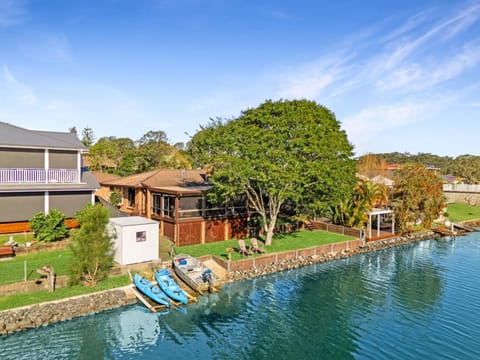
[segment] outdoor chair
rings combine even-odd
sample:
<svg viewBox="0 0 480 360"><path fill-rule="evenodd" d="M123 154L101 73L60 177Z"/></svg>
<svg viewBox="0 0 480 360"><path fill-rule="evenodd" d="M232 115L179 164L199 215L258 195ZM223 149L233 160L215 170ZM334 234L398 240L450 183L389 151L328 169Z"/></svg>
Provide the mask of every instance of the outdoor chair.
<svg viewBox="0 0 480 360"><path fill-rule="evenodd" d="M252 254L252 251L246 247L245 241L243 239L239 239L238 242L239 248L239 252L241 255L245 255L247 256Z"/></svg>
<svg viewBox="0 0 480 360"><path fill-rule="evenodd" d="M265 251L266 250L262 247L259 247L258 242L258 240L254 237L252 238L251 239L251 245L250 249L254 252L260 253L264 253Z"/></svg>

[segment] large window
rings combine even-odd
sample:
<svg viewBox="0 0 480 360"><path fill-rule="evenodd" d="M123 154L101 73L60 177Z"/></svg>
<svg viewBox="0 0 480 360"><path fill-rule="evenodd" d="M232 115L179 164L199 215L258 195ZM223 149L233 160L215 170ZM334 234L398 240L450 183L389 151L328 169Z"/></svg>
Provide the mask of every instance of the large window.
<svg viewBox="0 0 480 360"><path fill-rule="evenodd" d="M203 204L203 200L202 196L190 196L186 197L181 197L179 200L179 217L184 218L201 217L202 215Z"/></svg>
<svg viewBox="0 0 480 360"><path fill-rule="evenodd" d="M133 188L128 188L128 206L131 207L135 207L135 189Z"/></svg>
<svg viewBox="0 0 480 360"><path fill-rule="evenodd" d="M151 210L152 214L159 216L161 216L161 209L162 211L161 203L162 195L158 193L152 193L152 206Z"/></svg>
<svg viewBox="0 0 480 360"><path fill-rule="evenodd" d="M172 195L164 195L162 196L163 202L163 216L172 218L174 217L175 209L175 197Z"/></svg>

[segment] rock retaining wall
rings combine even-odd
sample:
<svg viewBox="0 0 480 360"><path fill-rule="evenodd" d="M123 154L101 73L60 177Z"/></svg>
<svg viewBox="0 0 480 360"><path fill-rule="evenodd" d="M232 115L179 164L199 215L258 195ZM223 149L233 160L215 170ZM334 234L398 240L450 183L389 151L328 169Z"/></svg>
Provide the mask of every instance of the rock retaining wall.
<svg viewBox="0 0 480 360"><path fill-rule="evenodd" d="M134 303L136 302L136 298L129 286L96 293L45 303L2 311L0 313L0 335L16 332L78 317Z"/></svg>
<svg viewBox="0 0 480 360"><path fill-rule="evenodd" d="M369 242L363 244L358 240L311 248L297 251L266 255L260 257L241 260L231 263L230 271L227 276L226 282L233 282L297 268L323 262L387 248L430 238L435 236L434 232L429 231L423 233L400 236L382 240ZM225 262L224 267L228 269L229 263Z"/></svg>

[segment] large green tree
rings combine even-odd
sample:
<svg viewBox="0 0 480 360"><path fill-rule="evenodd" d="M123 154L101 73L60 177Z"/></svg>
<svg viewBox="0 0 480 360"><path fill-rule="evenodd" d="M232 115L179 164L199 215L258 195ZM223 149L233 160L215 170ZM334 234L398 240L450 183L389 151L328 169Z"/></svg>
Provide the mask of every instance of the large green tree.
<svg viewBox="0 0 480 360"><path fill-rule="evenodd" d="M113 265L114 253L112 236L108 234L107 226L109 219L109 210L98 204L93 205L89 204L83 209L76 213L76 219L80 222L80 227L73 235L72 242L70 246L72 253L72 261L70 271L70 283L75 284L82 282L89 286L94 286L101 280L107 276L109 271Z"/></svg>
<svg viewBox="0 0 480 360"><path fill-rule="evenodd" d="M303 100L285 101L268 101L255 108L243 111L239 118L226 121L219 119L213 120L193 136L189 144L189 151L196 164L210 170L210 181L215 185L212 197L217 201L228 201L240 195L246 194L249 204L262 217L267 246L271 242L276 222L282 206L287 200L295 202L299 210L310 215L326 213L328 209L352 192L355 184L355 163L352 157L352 147L332 112L312 101Z"/></svg>

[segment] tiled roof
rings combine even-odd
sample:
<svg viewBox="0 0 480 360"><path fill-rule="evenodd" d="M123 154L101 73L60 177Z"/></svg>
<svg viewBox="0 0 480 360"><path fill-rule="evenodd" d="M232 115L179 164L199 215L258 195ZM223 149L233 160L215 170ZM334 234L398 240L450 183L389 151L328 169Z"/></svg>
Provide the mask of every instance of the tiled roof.
<svg viewBox="0 0 480 360"><path fill-rule="evenodd" d="M3 122L0 121L0 146L21 147L56 149L78 149L87 150L87 146L86 148L74 133L66 132L36 131L26 129Z"/></svg>
<svg viewBox="0 0 480 360"><path fill-rule="evenodd" d="M93 176L95 177L100 184L111 181L115 181L116 180L121 179L121 176L112 174L106 173L99 171L92 171Z"/></svg>
<svg viewBox="0 0 480 360"><path fill-rule="evenodd" d="M137 187L145 186L151 188L174 187L176 186L181 187L188 187L206 185L210 184L206 181L205 172L201 170L168 170L161 169L130 176L110 181L101 182L107 185Z"/></svg>

